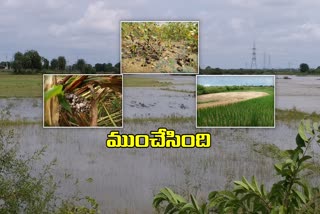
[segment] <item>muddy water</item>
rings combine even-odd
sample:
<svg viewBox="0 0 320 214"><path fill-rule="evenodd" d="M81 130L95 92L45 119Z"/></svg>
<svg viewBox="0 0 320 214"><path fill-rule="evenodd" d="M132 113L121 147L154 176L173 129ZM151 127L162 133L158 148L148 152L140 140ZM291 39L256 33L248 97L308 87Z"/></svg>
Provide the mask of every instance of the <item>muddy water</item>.
<svg viewBox="0 0 320 214"><path fill-rule="evenodd" d="M34 121L38 121L42 120L42 110L43 108L42 99L36 98L0 98L0 119L21 120Z"/></svg>
<svg viewBox="0 0 320 214"><path fill-rule="evenodd" d="M279 79L276 80L276 104L277 108L284 109L291 109L294 107L301 111L308 112L310 113L315 112L320 113L320 76L307 76L303 77L299 76L287 76L292 79L283 79L284 76L278 76Z"/></svg>
<svg viewBox="0 0 320 214"><path fill-rule="evenodd" d="M161 81L166 82L172 82L173 84L166 87L145 88L133 87L124 88L124 118L159 117L176 115L177 116L195 116L195 108L196 104L195 93L195 77L189 76L159 75L147 75L143 77L157 78ZM276 108L285 109L291 109L295 107L300 110L311 113L314 111L320 113L320 76L303 77L297 76L288 76L292 79L283 79L284 76L279 76L276 80ZM10 98L8 99L0 99L0 110L9 106L12 120L42 120L42 99L38 98ZM181 90L186 92L179 92L176 90ZM194 92L192 93L185 93L187 92Z"/></svg>
<svg viewBox="0 0 320 214"><path fill-rule="evenodd" d="M47 162L55 158L58 158L58 167L55 171L55 176L60 179L64 179L65 172L70 173L81 181L80 190L87 195L93 196L100 202L103 213L114 213L118 211L124 212L126 208L132 213L152 213L152 197L161 187L168 186L183 194L194 193L198 196L205 198L209 191L229 187L232 180L245 176L250 177L255 174L259 180L268 183L272 180L273 174L272 166L273 160L265 158L252 151L254 143L274 143L283 148L292 148L296 132L295 129L279 123L276 130L253 129L249 130L231 129L209 130L213 136L211 149L125 149L109 150L105 148L104 144L108 130L98 129L44 129L39 125L30 125L16 131L17 137L23 151L30 153L48 144L48 148L43 160ZM154 130L161 126L175 129L178 133L196 132L193 122L178 124L147 123L140 124L127 123L123 131L128 133L147 132ZM62 194L69 194L74 188L68 183L62 185ZM88 178L93 178L93 183L83 182Z"/></svg>
<svg viewBox="0 0 320 214"><path fill-rule="evenodd" d="M144 77L156 78L162 82L168 82L173 83L166 87L154 87L150 88L142 87L132 87L124 88L124 117L127 118L164 117L173 116L182 116L186 117L195 116L195 86L195 77L189 76L181 76L165 75L159 76L151 75L145 75Z"/></svg>
<svg viewBox="0 0 320 214"><path fill-rule="evenodd" d="M48 145L44 161L48 162L54 158L58 158L58 164L54 174L57 179L64 179L65 173L70 173L81 181L79 188L85 195L89 195L97 199L100 204L103 213L153 213L152 197L160 188L167 186L184 195L192 192L199 198L206 199L208 192L225 188L231 188L233 180L239 179L243 176L250 177L254 174L259 181L269 184L274 179L273 160L253 151L256 144L272 143L283 149L294 148L297 124L286 124L278 122L275 129L207 129L213 134L212 147L208 149L127 149L107 150L104 145L106 136L111 129L43 129L41 125L29 125L22 128L6 127L5 129L15 128L16 140L20 142L22 152L30 153L43 146ZM124 88L124 117L157 117L175 115L195 116L195 99L191 93L184 93L173 91L165 91L158 88L149 89L135 88ZM299 92L298 96L307 96L310 88L313 96L320 98L317 89L317 79L290 80L277 80L278 105L285 107L292 108L293 106L286 103L282 105L281 100L290 97ZM0 99L0 107L2 108L9 104L14 119L27 117L36 120L42 117L41 99ZM204 129L196 130L194 121L179 123L158 123L150 122L146 119L144 123L126 123L121 131L125 133L147 133L162 126L170 129L174 129L179 133L186 133L199 131ZM171 77L170 81L180 82L173 87L185 87L184 89L192 90L194 77ZM319 105L304 102L298 98L302 110L317 110ZM69 182L64 182L60 190L65 196L75 189ZM83 182L88 178L93 178L93 183ZM187 108L180 108L183 103ZM295 87L301 87L297 92ZM37 105L33 103L37 100Z"/></svg>

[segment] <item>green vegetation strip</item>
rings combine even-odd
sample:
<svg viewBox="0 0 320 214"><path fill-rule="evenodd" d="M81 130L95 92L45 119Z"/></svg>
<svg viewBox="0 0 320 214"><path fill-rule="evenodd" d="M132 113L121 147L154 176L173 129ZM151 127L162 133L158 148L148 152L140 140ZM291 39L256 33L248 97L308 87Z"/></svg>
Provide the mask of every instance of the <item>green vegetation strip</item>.
<svg viewBox="0 0 320 214"><path fill-rule="evenodd" d="M187 93L192 93L192 94L196 92L192 91L186 90L175 89L167 87L165 88L160 88L161 90L170 91L176 92Z"/></svg>
<svg viewBox="0 0 320 214"><path fill-rule="evenodd" d="M193 117L183 117L171 116L167 116L169 117L153 118L128 118L124 119L124 124L129 123L138 123L155 122L159 122L176 123L193 122L194 122L195 118Z"/></svg>
<svg viewBox="0 0 320 214"><path fill-rule="evenodd" d="M124 88L125 87L163 87L168 86L173 84L170 82L163 82L156 79L150 78L131 77L130 77L126 76L123 79Z"/></svg>
<svg viewBox="0 0 320 214"><path fill-rule="evenodd" d="M276 120L279 121L288 122L295 121L299 121L305 118L308 118L314 120L320 120L320 114L316 113L317 112L309 113L300 111L295 108L288 110L276 109Z"/></svg>
<svg viewBox="0 0 320 214"><path fill-rule="evenodd" d="M270 86L208 86L206 87L201 85L197 85L197 93L198 95L215 93L228 92L232 92L243 91L243 92L247 91L266 92L270 94L271 92L272 90L273 92L274 87Z"/></svg>
<svg viewBox="0 0 320 214"><path fill-rule="evenodd" d="M225 106L219 106L206 108L197 110L197 120L198 126L214 126L218 127L237 126L252 126L256 127L263 126L274 126L274 96L264 96L266 97L257 98L232 104Z"/></svg>
<svg viewBox="0 0 320 214"><path fill-rule="evenodd" d="M43 92L42 85L42 75L22 75L4 74L0 74L0 97L41 97Z"/></svg>
<svg viewBox="0 0 320 214"><path fill-rule="evenodd" d="M11 126L16 126L29 125L38 124L42 124L42 121L33 121L19 120L15 121L5 120L0 120L0 127Z"/></svg>

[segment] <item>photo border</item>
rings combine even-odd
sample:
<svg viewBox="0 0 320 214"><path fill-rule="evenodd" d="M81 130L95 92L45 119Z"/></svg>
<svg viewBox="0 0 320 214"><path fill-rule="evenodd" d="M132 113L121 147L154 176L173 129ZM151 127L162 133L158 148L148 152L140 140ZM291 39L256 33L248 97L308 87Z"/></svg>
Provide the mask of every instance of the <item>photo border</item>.
<svg viewBox="0 0 320 214"><path fill-rule="evenodd" d="M196 127L197 129L208 128L226 129L231 128L241 129L248 128L253 129L257 128L258 129L262 129L266 128L271 129L276 128L276 119L275 115L276 103L276 84L275 80L276 75L196 75ZM216 76L220 76L218 77L225 76L241 77L250 76L258 76L262 77L264 76L273 77L274 91L274 122L273 126L198 126L197 119L198 110L197 107L198 94L197 93L198 77L205 77L207 76L211 76L209 77Z"/></svg>
<svg viewBox="0 0 320 214"><path fill-rule="evenodd" d="M120 36L119 42L120 42L119 46L120 64L120 74L148 74L157 75L162 74L181 75L199 75L200 69L200 21L198 20L167 20L169 21L161 20L121 20L120 23L120 31L119 38ZM177 73L157 73L141 72L137 72L123 73L122 68L122 37L122 29L121 25L123 22L127 22L125 23L132 22L136 23L145 22L197 22L198 24L198 61L197 72L193 73L183 73L185 72Z"/></svg>
<svg viewBox="0 0 320 214"><path fill-rule="evenodd" d="M42 87L42 103L43 101L42 112L42 124L44 129L65 129L63 128L70 129L112 129L122 129L124 126L123 121L124 123L124 117L123 119L124 113L124 108L123 110L124 104L124 102L123 97L124 97L123 93L124 89L123 80L123 74L119 73L121 74L76 74L72 73L74 74L43 74ZM44 126L44 108L45 104L44 97L44 76L46 76L47 75L59 75L63 76L72 75L82 76L86 75L101 76L121 76L122 78L122 91L121 95L122 103L122 122L121 126L115 127L109 127L105 126L99 127L101 126L82 126L76 127L70 126Z"/></svg>

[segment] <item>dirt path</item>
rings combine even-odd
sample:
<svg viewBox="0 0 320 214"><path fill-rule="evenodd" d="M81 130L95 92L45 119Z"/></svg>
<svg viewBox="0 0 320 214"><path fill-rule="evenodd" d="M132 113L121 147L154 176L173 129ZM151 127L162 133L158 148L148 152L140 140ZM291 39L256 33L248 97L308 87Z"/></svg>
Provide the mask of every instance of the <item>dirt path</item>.
<svg viewBox="0 0 320 214"><path fill-rule="evenodd" d="M243 101L256 98L265 96L269 95L268 93L264 92L225 92L221 93L215 93L202 95L198 96L197 101L197 109L211 107L215 106L226 105Z"/></svg>

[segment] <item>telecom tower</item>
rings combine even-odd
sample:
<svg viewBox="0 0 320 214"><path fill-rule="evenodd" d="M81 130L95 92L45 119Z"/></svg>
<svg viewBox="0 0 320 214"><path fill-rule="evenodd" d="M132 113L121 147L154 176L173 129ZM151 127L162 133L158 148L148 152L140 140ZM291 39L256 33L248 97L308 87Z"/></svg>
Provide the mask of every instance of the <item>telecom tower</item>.
<svg viewBox="0 0 320 214"><path fill-rule="evenodd" d="M257 69L256 56L256 51L255 42L253 43L252 54L251 69Z"/></svg>

